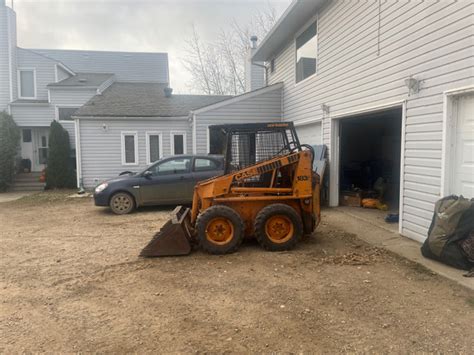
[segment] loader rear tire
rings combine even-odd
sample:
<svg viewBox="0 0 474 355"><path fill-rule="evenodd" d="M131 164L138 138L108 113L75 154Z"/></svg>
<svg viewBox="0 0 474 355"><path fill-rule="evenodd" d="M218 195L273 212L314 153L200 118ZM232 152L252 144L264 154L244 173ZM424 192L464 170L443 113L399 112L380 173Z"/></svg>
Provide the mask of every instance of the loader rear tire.
<svg viewBox="0 0 474 355"><path fill-rule="evenodd" d="M211 254L227 254L235 252L241 244L244 237L244 224L239 214L234 210L227 206L216 205L209 208L199 215L196 222L197 236L199 246L205 251Z"/></svg>
<svg viewBox="0 0 474 355"><path fill-rule="evenodd" d="M303 224L301 218L295 210L294 208L284 204L272 204L262 209L257 215L255 222L255 236L260 245L265 249L271 251L281 251L293 249L303 235Z"/></svg>

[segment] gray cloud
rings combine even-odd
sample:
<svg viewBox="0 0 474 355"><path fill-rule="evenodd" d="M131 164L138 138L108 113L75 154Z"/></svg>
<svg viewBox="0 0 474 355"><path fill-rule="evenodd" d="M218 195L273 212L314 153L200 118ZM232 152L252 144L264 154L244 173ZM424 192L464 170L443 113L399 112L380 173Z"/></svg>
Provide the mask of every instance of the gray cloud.
<svg viewBox="0 0 474 355"><path fill-rule="evenodd" d="M264 8L270 3L274 6L279 14L288 6L291 0L241 0L237 1L227 0L204 0L200 1L182 0L65 0L14 0L14 8L17 13L18 33L18 44L23 47L32 48L82 49L157 52L165 52L169 53L171 83L177 93L189 92L187 85L189 77L181 65L180 59L185 55L183 51L183 40L188 37L194 22L203 40L212 41L217 34L220 28L228 28L230 21L234 18L244 23L248 21L254 12Z"/></svg>

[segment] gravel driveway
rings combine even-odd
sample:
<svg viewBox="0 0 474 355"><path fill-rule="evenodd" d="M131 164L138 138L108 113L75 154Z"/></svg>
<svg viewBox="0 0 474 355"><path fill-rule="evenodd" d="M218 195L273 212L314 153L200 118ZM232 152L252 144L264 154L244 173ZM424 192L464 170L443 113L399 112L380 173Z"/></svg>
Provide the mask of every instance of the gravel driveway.
<svg viewBox="0 0 474 355"><path fill-rule="evenodd" d="M0 289L0 352L105 352L114 353L137 352L325 352L445 352L470 353L474 347L472 328L474 316L474 294L435 275L412 263L365 244L352 235L339 231L335 225L322 224L314 237L306 239L293 252L275 253L265 252L252 241L246 242L236 254L216 257L197 252L190 256L155 259L142 259L137 257L140 250L167 219L170 209L148 209L126 216L116 216L103 209L95 208L90 199L66 199L64 194L44 193L0 205L1 268ZM332 211L323 211L323 217Z"/></svg>

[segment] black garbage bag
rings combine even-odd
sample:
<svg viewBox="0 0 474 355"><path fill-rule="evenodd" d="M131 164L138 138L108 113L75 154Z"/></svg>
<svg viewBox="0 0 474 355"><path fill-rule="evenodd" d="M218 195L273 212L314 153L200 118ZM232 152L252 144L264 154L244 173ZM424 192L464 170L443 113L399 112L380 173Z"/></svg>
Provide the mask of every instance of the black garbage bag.
<svg viewBox="0 0 474 355"><path fill-rule="evenodd" d="M433 218L428 233L428 237L421 248L422 255L460 269L469 270L473 268L474 264L466 252L466 248L462 247L464 241L469 238L474 230L474 199L470 200L460 196L456 196L452 195L441 199L436 202Z"/></svg>

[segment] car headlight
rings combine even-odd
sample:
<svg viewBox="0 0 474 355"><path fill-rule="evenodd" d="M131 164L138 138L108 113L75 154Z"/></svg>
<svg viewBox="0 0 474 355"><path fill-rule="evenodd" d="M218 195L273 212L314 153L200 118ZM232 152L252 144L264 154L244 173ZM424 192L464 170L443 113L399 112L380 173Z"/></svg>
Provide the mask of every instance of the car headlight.
<svg viewBox="0 0 474 355"><path fill-rule="evenodd" d="M95 193L99 193L101 192L108 187L108 183L103 183L99 185L95 188Z"/></svg>

